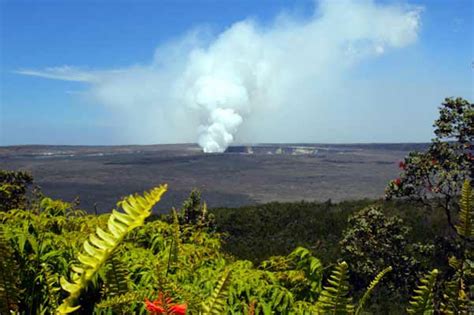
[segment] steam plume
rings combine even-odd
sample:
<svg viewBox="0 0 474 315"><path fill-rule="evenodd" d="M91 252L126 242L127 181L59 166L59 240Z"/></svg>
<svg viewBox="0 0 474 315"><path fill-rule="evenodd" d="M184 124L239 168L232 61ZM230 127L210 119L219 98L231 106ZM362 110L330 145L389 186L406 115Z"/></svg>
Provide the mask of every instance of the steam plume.
<svg viewBox="0 0 474 315"><path fill-rule="evenodd" d="M392 49L401 48L416 41L420 23L420 8L377 4L372 1L325 1L317 2L313 15L308 18L298 18L285 14L276 17L272 24L263 26L252 20L239 21L216 36L209 37L207 33L195 30L183 37L159 47L151 64L107 71L88 71L66 66L41 70L18 70L22 74L54 79L87 82L91 86L87 92L95 101L108 107L119 116L125 117L130 126L138 126L133 134L135 138L146 139L150 142L198 142L205 152L222 152L234 141L253 142L275 136L283 141L288 139L287 132L299 135L310 133L316 130L301 122L306 120L305 115L324 115L335 93L344 93L344 84L350 68L368 58L375 58Z"/></svg>

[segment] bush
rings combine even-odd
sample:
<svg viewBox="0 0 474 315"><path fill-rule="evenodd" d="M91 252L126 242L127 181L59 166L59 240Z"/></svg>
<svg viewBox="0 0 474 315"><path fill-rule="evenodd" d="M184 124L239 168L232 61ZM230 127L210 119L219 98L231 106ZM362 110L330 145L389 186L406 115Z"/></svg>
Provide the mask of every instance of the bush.
<svg viewBox="0 0 474 315"><path fill-rule="evenodd" d="M373 275L382 270L387 266L395 266L394 270L386 278L385 287L392 292L397 292L402 296L408 296L419 276L420 271L427 270L428 262L433 250L433 246L417 243L409 243L410 228L404 224L403 220L396 216L386 217L379 207L370 206L360 211L349 218L347 228L344 232L340 244L343 259L349 263L352 275L351 282L357 291L366 287L370 282Z"/></svg>
<svg viewBox="0 0 474 315"><path fill-rule="evenodd" d="M26 205L27 200L26 195L28 188L32 183L33 179L31 175L25 172L16 172L10 171L0 170L0 211L7 211L11 209L15 209L20 208Z"/></svg>

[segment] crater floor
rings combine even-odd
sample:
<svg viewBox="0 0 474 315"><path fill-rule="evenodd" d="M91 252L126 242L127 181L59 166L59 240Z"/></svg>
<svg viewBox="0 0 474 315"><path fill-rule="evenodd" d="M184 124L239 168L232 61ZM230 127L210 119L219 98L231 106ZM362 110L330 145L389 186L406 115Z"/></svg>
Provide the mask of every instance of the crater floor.
<svg viewBox="0 0 474 315"><path fill-rule="evenodd" d="M82 208L92 212L95 206L99 212L109 211L121 196L145 190L161 183L169 183L169 190L156 210L166 213L172 206L179 207L192 188L200 189L209 207L231 207L272 201L329 200L335 201L353 199L382 197L387 182L398 175L398 162L410 151L425 148L425 144L307 145L286 144L270 145L245 145L232 147L224 154L203 154L196 145L184 144L178 145L122 146L30 146L0 147L0 169L29 170L47 195L69 201L79 196Z"/></svg>

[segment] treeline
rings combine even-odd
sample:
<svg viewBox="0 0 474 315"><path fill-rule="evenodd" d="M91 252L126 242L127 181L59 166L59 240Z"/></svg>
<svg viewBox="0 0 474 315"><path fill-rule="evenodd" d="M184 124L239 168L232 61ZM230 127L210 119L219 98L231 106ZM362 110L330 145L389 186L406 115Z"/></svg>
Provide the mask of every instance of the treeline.
<svg viewBox="0 0 474 315"><path fill-rule="evenodd" d="M408 242L413 243L419 242L440 244L440 240L449 238L453 233L445 219L443 209L437 208L433 211L424 204L411 200L393 200L389 201L364 199L363 200L345 201L336 203L328 202L296 202L286 203L274 202L265 204L235 208L214 208L209 211L214 215L217 229L222 235L224 250L241 259L246 259L258 263L272 256L279 255L286 255L299 245L311 249L323 262L330 262L340 257L341 251L340 242L345 234L344 232L350 228L349 218L353 216L359 211L370 206L377 205L386 217L392 217L400 219L400 224L406 227L409 231L406 236Z"/></svg>

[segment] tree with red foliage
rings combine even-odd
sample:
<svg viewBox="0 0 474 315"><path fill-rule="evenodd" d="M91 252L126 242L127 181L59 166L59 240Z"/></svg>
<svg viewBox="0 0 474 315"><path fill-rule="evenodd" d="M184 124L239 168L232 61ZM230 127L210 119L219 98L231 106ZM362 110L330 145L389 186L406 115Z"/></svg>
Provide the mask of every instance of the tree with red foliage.
<svg viewBox="0 0 474 315"><path fill-rule="evenodd" d="M428 205L437 207L441 206L445 211L448 223L454 229L453 217L459 210L458 197L464 180L469 179L473 184L474 174L473 142L474 138L474 104L462 98L446 98L439 110L440 117L434 122L435 136L426 152L412 152L398 165L402 171L400 177L390 182L386 190L386 197L389 199L393 197L405 197L419 200Z"/></svg>

